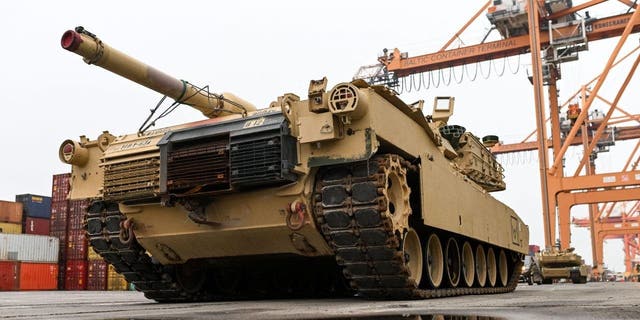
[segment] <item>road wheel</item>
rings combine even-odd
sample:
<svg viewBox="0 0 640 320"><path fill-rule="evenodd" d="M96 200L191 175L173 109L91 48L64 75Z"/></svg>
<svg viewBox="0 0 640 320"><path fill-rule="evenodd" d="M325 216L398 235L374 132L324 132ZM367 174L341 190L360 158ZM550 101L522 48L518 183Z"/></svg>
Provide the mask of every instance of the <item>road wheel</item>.
<svg viewBox="0 0 640 320"><path fill-rule="evenodd" d="M428 285L432 288L438 288L441 286L444 272L444 259L441 242L436 234L431 234L428 239L425 250L425 257L427 274L427 279Z"/></svg>
<svg viewBox="0 0 640 320"><path fill-rule="evenodd" d="M176 279L178 283L182 288L186 292L192 294L199 292L203 289L207 278L205 265L198 261L190 260L186 263L177 265L176 268Z"/></svg>
<svg viewBox="0 0 640 320"><path fill-rule="evenodd" d="M417 288L422 279L423 266L423 262L422 247L418 235L414 229L409 229L404 238L402 247L403 251L403 259L406 266L409 270L410 274L410 279L415 285Z"/></svg>
<svg viewBox="0 0 640 320"><path fill-rule="evenodd" d="M475 265L475 271L477 283L479 287L483 287L486 285L487 271L486 259L485 252L483 246L479 244L476 248Z"/></svg>
<svg viewBox="0 0 640 320"><path fill-rule="evenodd" d="M489 286L494 287L495 287L497 279L497 268L495 252L491 246L487 251L487 274L489 282Z"/></svg>
<svg viewBox="0 0 640 320"><path fill-rule="evenodd" d="M503 287L507 286L509 274L508 271L508 264L506 256L506 254L502 248L501 250L500 248L498 269L500 278L500 283Z"/></svg>
<svg viewBox="0 0 640 320"><path fill-rule="evenodd" d="M474 261L473 252L470 243L467 241L465 241L462 248L462 253L461 257L462 259L461 268L462 266L462 272L464 283L467 287L473 286L475 274Z"/></svg>
<svg viewBox="0 0 640 320"><path fill-rule="evenodd" d="M457 287L460 280L461 261L460 257L459 248L456 239L452 237L448 239L445 251L445 262L448 284L453 288Z"/></svg>

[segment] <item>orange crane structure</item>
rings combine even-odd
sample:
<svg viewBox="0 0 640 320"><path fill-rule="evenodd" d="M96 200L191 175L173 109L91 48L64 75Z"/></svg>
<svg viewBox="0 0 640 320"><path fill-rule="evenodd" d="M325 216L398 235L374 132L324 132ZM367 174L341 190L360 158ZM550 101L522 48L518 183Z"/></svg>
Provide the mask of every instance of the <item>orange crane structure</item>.
<svg viewBox="0 0 640 320"><path fill-rule="evenodd" d="M591 0L575 6L568 0L518 0L502 1L489 1L437 52L412 57L398 49L387 51L378 59L380 64L361 68L356 77L363 78L373 84L397 85L407 77L424 72L438 70L527 53L531 55L532 74L530 78L533 84L537 139L533 145L538 150L545 242L547 249L555 244L555 235L559 236L560 250L570 247L570 208L577 204L589 204L592 238L593 244L595 213L598 203L640 200L640 171L636 169L626 171L595 174L591 150L598 150L598 143L604 138L606 125L594 126L590 138L584 129L591 107L630 34L640 31L640 11L636 10L636 3L628 0L617 0L628 8L627 13L601 18L592 18L585 14L583 19L576 18L577 12L608 1L604 0ZM557 90L561 63L578 60L578 52L588 50L588 42L615 37L619 39L589 95L583 92L581 108L572 105L571 124L568 131L562 132ZM450 48L451 44L486 10L489 19L502 36L501 40ZM587 140L583 157L573 175L565 175L563 162L569 145L584 142L579 133ZM636 58L607 113L602 115L600 122L605 124L615 121L612 116L640 61L640 54ZM622 130L632 138L638 137L638 128L630 127ZM544 89L546 85L549 107L545 108ZM548 149L552 149L552 160L548 156ZM593 267L596 271L602 268L600 264ZM593 262L602 261L601 255ZM637 116L627 115L633 119L638 120ZM594 255L598 254L592 244ZM552 137L547 138L548 129ZM550 110L547 118L545 110ZM546 118L551 124L548 128Z"/></svg>
<svg viewBox="0 0 640 320"><path fill-rule="evenodd" d="M623 250L625 254L625 272L632 275L640 257L640 202L636 201L630 210L622 210L620 216L611 216L615 206L620 204L624 206L626 202L619 203L615 202L607 203L600 208L595 204L590 205L590 216L594 217L592 225L589 218L584 219L572 218L572 223L577 226L592 229L592 236L591 240L593 263L599 266L603 266L603 242L607 239L618 239L623 240ZM608 123L602 123L598 118L593 118L582 124L582 131L587 133L571 138L571 145L581 145L586 146L593 141L592 132L598 126L607 126L604 132L597 144L597 150L593 151L589 166L595 175L595 155L600 152L607 152L609 147L616 141L629 140L638 140L635 147L621 171L624 172L636 170L640 160L640 124L640 115L632 115L619 106L613 106L610 101L598 95L597 99L606 104L617 109L623 115L614 119L610 119ZM529 140L535 135L535 130L519 143L503 144L497 144L490 148L492 153L496 155L535 150L538 148L538 142ZM590 94L589 86L599 78L596 77L584 85L563 104L561 108L567 107L576 96L580 95L584 96ZM563 199L562 203L572 205L581 203L585 201L600 201L600 199L590 199L590 193L573 195L578 201L567 201ZM638 46L618 61L616 65L640 50L640 46ZM633 126L612 126L628 122L637 124ZM616 199L616 195L601 193L612 198L607 198L612 201ZM568 127L561 125L562 134L566 134ZM548 140L547 147L551 146L552 141ZM572 195L562 194L563 198Z"/></svg>
<svg viewBox="0 0 640 320"><path fill-rule="evenodd" d="M618 239L622 240L624 245L623 249L625 256L625 274L629 275L634 273L635 267L640 261L636 260L640 257L640 235L639 231L640 225L640 202L636 202L629 211L623 209L620 216L608 216L607 212L610 214L612 210L605 210L608 206L603 206L599 216L594 222L593 227L589 218L584 218L580 219L576 218L571 219L573 224L580 227L593 228L596 238L596 249L598 257L603 255L603 242L607 239ZM609 206L610 209L614 206Z"/></svg>

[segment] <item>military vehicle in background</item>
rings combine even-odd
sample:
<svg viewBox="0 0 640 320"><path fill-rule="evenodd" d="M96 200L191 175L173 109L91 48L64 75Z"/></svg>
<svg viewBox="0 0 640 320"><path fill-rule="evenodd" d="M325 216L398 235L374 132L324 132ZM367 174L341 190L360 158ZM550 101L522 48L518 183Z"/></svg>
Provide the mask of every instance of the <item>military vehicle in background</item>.
<svg viewBox="0 0 640 320"><path fill-rule="evenodd" d="M447 124L455 105L452 97L436 97L432 115L423 115L423 101L406 105L390 88L370 85L360 80L338 84L328 90L326 78L310 81L307 100L288 92L260 109L231 94L214 94L185 81L171 77L112 48L80 26L63 34L61 47L82 56L86 63L97 65L176 100L172 106L183 104L200 110L208 119L160 129L145 129L118 137L106 131L95 139L64 140L59 150L60 160L72 166L70 199L91 199L85 223L91 247L148 298L163 302L240 299L247 298L357 295L368 298L407 299L510 292L515 289L529 238L528 228L511 208L493 198L489 193L506 189L501 166L478 138L460 126ZM486 136L485 144L497 142L496 136ZM87 101L77 101L85 109Z"/></svg>
<svg viewBox="0 0 640 320"><path fill-rule="evenodd" d="M525 269L523 269L523 276L528 284L532 285L533 283L542 284L551 284L555 280L566 279L578 284L582 284L586 283L590 272L589 267L585 265L581 256L574 252L574 248L569 248L565 250L558 250L557 247L553 247L542 251L534 251L532 256L531 252L525 259ZM527 260L529 262L527 267Z"/></svg>

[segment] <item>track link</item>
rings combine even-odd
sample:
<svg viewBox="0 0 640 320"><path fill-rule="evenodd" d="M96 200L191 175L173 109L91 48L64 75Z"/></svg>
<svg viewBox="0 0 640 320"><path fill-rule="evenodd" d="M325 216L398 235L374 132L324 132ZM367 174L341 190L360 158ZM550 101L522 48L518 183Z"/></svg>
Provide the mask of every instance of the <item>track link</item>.
<svg viewBox="0 0 640 320"><path fill-rule="evenodd" d="M350 282L351 287L360 295L372 299L421 299L473 294L489 294L510 292L515 289L522 263L517 254L512 254L513 259L510 278L507 285L503 287L485 287L428 289L418 285L412 280L400 247L401 235L394 231L392 218L389 214L389 202L384 191L387 180L385 173L392 161L400 161L406 168L411 165L396 155L380 155L368 161L331 167L318 173L314 194L314 211L322 232L335 253L338 264L342 266L344 275Z"/></svg>
<svg viewBox="0 0 640 320"><path fill-rule="evenodd" d="M186 293L175 280L173 268L169 266L163 266L153 261L134 237L127 241L123 242L120 235L123 223L127 217L119 211L118 204L111 202L95 201L89 206L85 224L90 244L98 254L104 258L108 263L114 266L117 272L123 275L127 281L133 283L136 289L143 292L147 298L156 300L160 302L183 302L208 300L207 292Z"/></svg>

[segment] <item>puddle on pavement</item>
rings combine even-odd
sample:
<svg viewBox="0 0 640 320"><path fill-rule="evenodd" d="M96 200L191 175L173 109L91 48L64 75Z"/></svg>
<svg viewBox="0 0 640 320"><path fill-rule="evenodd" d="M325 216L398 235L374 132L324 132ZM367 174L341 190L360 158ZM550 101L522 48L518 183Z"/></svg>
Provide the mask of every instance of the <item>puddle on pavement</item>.
<svg viewBox="0 0 640 320"><path fill-rule="evenodd" d="M431 315L391 315L369 316L340 317L322 318L300 318L300 320L304 319L307 320L508 320L505 318L488 316L466 315L452 315L435 314ZM138 318L114 319L115 320L170 320L175 318L168 317L166 318ZM197 317L191 318L178 318L181 319L204 319Z"/></svg>
<svg viewBox="0 0 640 320"><path fill-rule="evenodd" d="M402 315L380 316L363 316L344 318L341 317L337 318L330 318L326 320L507 320L504 318L500 318L488 316L464 315L448 315L436 314L434 315Z"/></svg>

